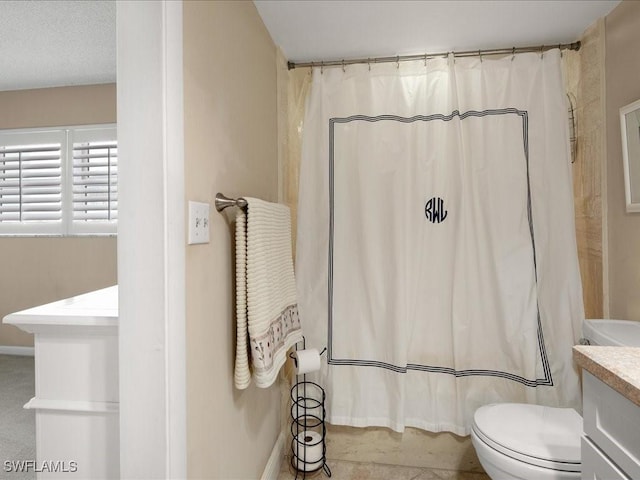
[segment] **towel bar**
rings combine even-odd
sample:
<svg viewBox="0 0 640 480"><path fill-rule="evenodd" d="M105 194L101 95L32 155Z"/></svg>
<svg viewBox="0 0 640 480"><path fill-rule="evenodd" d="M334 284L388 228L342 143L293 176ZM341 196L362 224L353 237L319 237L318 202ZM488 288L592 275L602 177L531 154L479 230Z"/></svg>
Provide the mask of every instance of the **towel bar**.
<svg viewBox="0 0 640 480"><path fill-rule="evenodd" d="M217 193L215 199L215 207L218 212L220 212L228 207L237 206L244 209L247 205L247 201L243 198L233 199L227 197L221 193Z"/></svg>

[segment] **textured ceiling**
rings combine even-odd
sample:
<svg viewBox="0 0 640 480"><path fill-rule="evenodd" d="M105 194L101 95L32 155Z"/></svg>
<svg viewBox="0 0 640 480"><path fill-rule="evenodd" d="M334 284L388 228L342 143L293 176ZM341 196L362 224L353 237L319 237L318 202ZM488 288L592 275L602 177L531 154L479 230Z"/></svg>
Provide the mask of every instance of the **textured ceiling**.
<svg viewBox="0 0 640 480"><path fill-rule="evenodd" d="M362 57L387 56L522 46L552 45L576 41L587 27L614 8L620 0L531 0L465 1L341 0L254 0L257 8L275 43L280 46L288 60L300 61L336 60Z"/></svg>
<svg viewBox="0 0 640 480"><path fill-rule="evenodd" d="M9 90L67 85L108 83L116 81L116 1L38 1L30 0L16 1L0 0L0 90Z"/></svg>
<svg viewBox="0 0 640 480"><path fill-rule="evenodd" d="M453 1L424 0L420 1L350 0L256 0L255 4L276 44L280 46L289 60L298 61L409 54L471 49L552 44L574 41L595 20L605 15L618 4L619 0L487 0ZM116 82L116 1L0 0L0 90L8 90L57 86Z"/></svg>

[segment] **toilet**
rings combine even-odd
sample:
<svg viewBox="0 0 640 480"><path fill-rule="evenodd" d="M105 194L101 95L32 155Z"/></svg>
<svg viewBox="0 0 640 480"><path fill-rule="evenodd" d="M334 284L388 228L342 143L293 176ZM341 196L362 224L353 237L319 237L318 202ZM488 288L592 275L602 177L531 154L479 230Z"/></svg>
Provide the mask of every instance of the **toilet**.
<svg viewBox="0 0 640 480"><path fill-rule="evenodd" d="M514 403L499 403L482 406L475 411L471 434L472 442L481 464L492 480L577 480L581 478L581 460L580 445L583 428L582 417L573 409ZM637 322L614 320L602 320L586 319L583 324L583 338L580 342L595 345L605 345L640 346L640 335Z"/></svg>
<svg viewBox="0 0 640 480"><path fill-rule="evenodd" d="M582 431L582 418L574 409L550 407L528 404L500 403L482 406L475 412L471 435L473 445L483 467L492 480L578 480L581 476L581 465L580 442Z"/></svg>

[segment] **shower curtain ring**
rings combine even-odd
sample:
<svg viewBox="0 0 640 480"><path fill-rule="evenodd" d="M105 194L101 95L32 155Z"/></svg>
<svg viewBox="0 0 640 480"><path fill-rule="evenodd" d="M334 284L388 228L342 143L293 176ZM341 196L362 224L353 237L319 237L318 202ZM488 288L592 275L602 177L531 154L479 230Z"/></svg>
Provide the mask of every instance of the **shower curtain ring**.
<svg viewBox="0 0 640 480"><path fill-rule="evenodd" d="M399 55L398 57L397 55L396 60L397 69L399 69Z"/></svg>
<svg viewBox="0 0 640 480"><path fill-rule="evenodd" d="M540 59L543 59L544 51L544 46L543 44L540 48Z"/></svg>
<svg viewBox="0 0 640 480"><path fill-rule="evenodd" d="M515 47L513 47L512 50L512 56L511 60L512 62L515 58Z"/></svg>
<svg viewBox="0 0 640 480"><path fill-rule="evenodd" d="M478 51L478 55L482 64L483 61L482 54L480 48Z"/></svg>
<svg viewBox="0 0 640 480"><path fill-rule="evenodd" d="M342 70L344 74L346 70L345 69L345 62L343 58L342 61Z"/></svg>
<svg viewBox="0 0 640 480"><path fill-rule="evenodd" d="M324 67L324 61L321 61L321 75L323 75Z"/></svg>
<svg viewBox="0 0 640 480"><path fill-rule="evenodd" d="M368 58L367 64L368 66L368 70L371 71L371 58Z"/></svg>
<svg viewBox="0 0 640 480"><path fill-rule="evenodd" d="M425 52L424 59L424 65L426 68L427 64L427 55Z"/></svg>

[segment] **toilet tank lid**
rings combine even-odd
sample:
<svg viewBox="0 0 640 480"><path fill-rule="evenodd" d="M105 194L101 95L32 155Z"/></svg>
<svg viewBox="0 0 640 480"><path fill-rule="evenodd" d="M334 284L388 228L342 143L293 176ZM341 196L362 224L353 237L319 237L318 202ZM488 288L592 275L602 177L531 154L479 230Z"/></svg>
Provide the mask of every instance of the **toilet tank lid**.
<svg viewBox="0 0 640 480"><path fill-rule="evenodd" d="M560 408L526 404L502 403L487 405L479 408L474 414L474 428L485 437L505 449L527 457L554 462L571 463L579 464L581 460L580 449L580 444L582 432L582 417L572 408Z"/></svg>

